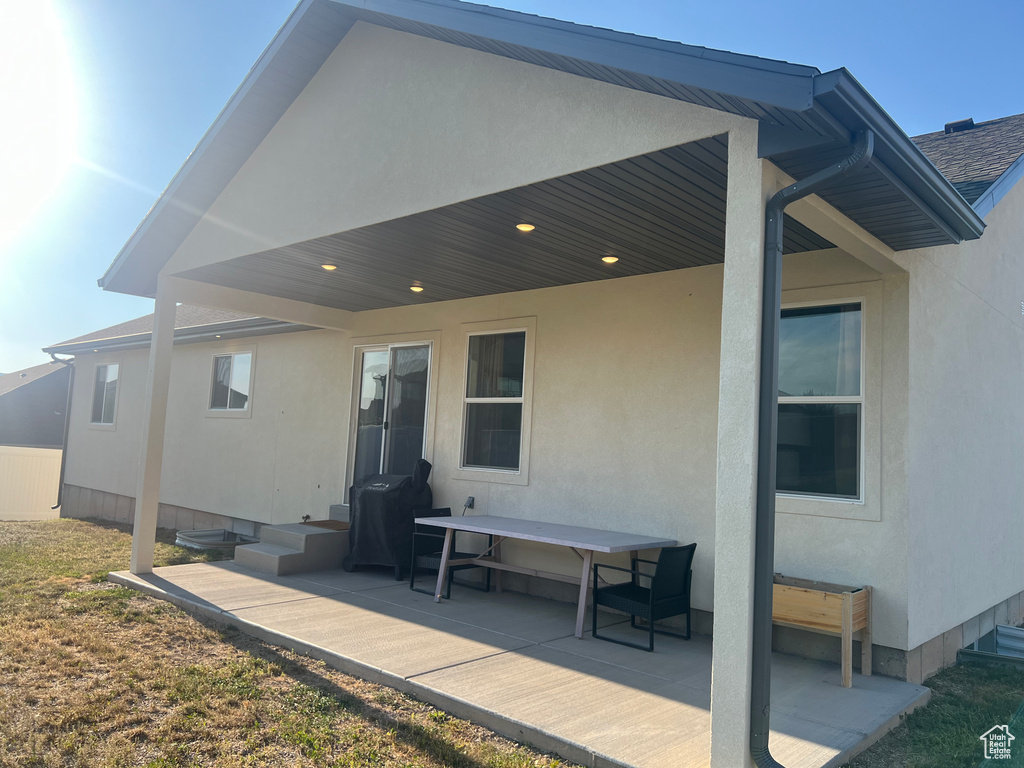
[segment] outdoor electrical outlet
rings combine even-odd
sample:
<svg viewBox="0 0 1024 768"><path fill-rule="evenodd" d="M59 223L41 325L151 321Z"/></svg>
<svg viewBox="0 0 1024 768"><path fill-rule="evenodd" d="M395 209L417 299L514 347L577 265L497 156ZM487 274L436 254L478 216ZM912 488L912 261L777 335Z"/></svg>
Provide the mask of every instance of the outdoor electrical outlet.
<svg viewBox="0 0 1024 768"><path fill-rule="evenodd" d="M470 509L474 508L475 501L475 497L468 496L464 507Z"/></svg>

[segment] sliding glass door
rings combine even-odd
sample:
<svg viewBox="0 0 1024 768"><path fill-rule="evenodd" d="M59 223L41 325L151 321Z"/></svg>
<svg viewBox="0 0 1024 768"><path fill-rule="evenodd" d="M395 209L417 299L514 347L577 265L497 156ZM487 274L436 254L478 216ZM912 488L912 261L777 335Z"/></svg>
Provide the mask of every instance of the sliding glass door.
<svg viewBox="0 0 1024 768"><path fill-rule="evenodd" d="M359 353L359 396L354 453L353 480L357 485L373 474L411 474L417 460L424 456L430 357L430 345L420 344L360 348Z"/></svg>

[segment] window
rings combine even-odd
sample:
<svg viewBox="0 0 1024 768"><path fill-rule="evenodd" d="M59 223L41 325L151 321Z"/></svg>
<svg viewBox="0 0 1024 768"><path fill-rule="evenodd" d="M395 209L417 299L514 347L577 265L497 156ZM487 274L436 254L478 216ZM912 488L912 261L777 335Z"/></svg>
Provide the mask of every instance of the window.
<svg viewBox="0 0 1024 768"><path fill-rule="evenodd" d="M214 356L211 394L210 401L210 410L221 411L246 411L249 407L252 372L252 352L239 353Z"/></svg>
<svg viewBox="0 0 1024 768"><path fill-rule="evenodd" d="M96 365L91 423L96 424L113 425L116 407L119 370L119 364Z"/></svg>
<svg viewBox="0 0 1024 768"><path fill-rule="evenodd" d="M359 379L360 383L354 452L353 484L360 484L372 475L385 473L407 475L412 474L417 461L425 455L431 347L427 343L362 348L358 350Z"/></svg>
<svg viewBox="0 0 1024 768"><path fill-rule="evenodd" d="M462 468L516 472L520 471L523 422L526 331L519 330L500 333L482 333L469 336L466 386L464 401L464 422Z"/></svg>
<svg viewBox="0 0 1024 768"><path fill-rule="evenodd" d="M863 400L862 363L862 316L859 302L838 305L797 307L782 310L780 332L777 491L785 493L852 500L861 498Z"/></svg>

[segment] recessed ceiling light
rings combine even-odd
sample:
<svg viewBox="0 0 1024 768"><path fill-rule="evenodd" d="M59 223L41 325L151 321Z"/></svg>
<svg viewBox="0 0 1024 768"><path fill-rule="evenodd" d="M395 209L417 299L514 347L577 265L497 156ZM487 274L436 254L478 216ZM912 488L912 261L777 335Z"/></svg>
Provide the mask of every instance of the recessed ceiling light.
<svg viewBox="0 0 1024 768"><path fill-rule="evenodd" d="M410 285L410 290L417 293L421 292L425 289L421 286L415 285L411 286Z"/></svg>
<svg viewBox="0 0 1024 768"><path fill-rule="evenodd" d="M530 232L535 229L535 225L527 223L521 223L516 225L516 229L522 232Z"/></svg>
<svg viewBox="0 0 1024 768"><path fill-rule="evenodd" d="M602 257L602 261L608 264L616 263L620 259L616 256L611 255L607 255Z"/></svg>
<svg viewBox="0 0 1024 768"><path fill-rule="evenodd" d="M95 352L98 352L98 349L94 349L91 351Z"/></svg>
<svg viewBox="0 0 1024 768"><path fill-rule="evenodd" d="M215 335L215 338L221 338L221 336L222 335L219 334Z"/></svg>
<svg viewBox="0 0 1024 768"><path fill-rule="evenodd" d="M323 270L329 271L333 271L337 269L337 266L332 264L323 264L322 266L321 264Z"/></svg>

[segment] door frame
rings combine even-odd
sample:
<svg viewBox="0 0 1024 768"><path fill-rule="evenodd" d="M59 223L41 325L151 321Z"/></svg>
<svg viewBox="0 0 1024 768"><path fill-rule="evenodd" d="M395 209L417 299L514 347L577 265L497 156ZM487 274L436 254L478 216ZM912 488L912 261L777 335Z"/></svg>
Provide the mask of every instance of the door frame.
<svg viewBox="0 0 1024 768"><path fill-rule="evenodd" d="M441 331L424 332L361 337L352 339L352 355L351 396L348 445L344 468L345 482L344 493L345 503L349 504L348 493L354 479L354 463L362 373L361 364L363 352L375 349L391 349L396 347L427 346L429 355L423 454L425 459L433 464L434 442L437 404L438 356ZM390 390L387 396L390 402Z"/></svg>

